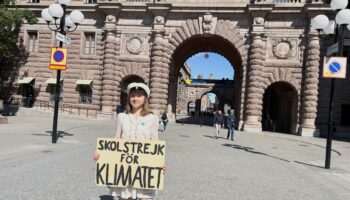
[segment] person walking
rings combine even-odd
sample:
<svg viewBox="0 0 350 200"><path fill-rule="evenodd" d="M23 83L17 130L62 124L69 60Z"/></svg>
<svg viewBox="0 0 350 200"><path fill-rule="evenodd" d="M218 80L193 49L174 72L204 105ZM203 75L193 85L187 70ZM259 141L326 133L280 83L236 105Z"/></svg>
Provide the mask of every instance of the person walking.
<svg viewBox="0 0 350 200"><path fill-rule="evenodd" d="M214 125L216 129L216 139L217 139L220 133L220 131L224 124L224 119L221 111L219 110L215 116L213 121L214 123Z"/></svg>
<svg viewBox="0 0 350 200"><path fill-rule="evenodd" d="M127 88L128 99L128 103L126 106L125 112L119 113L117 116L117 125L115 135L116 138L130 139L149 140L158 140L158 134L159 120L158 116L150 113L148 100L150 92L148 86L142 83L134 83L129 84ZM110 187L110 192L112 196L116 197L118 196L120 200L136 199L143 200L154 200L157 194L157 190L149 189L137 189L130 186L125 188L117 187ZM97 161L100 156L96 151L94 154L94 160ZM163 166L163 171L166 171L166 166Z"/></svg>
<svg viewBox="0 0 350 200"><path fill-rule="evenodd" d="M227 138L228 140L231 136L231 140L234 141L234 132L236 117L235 119L234 111L232 108L231 111L230 109L228 113L229 115L227 117L227 121L228 131Z"/></svg>
<svg viewBox="0 0 350 200"><path fill-rule="evenodd" d="M164 133L167 127L168 122L169 123L167 111L167 109L165 109L161 116L161 118L163 125L163 129Z"/></svg>

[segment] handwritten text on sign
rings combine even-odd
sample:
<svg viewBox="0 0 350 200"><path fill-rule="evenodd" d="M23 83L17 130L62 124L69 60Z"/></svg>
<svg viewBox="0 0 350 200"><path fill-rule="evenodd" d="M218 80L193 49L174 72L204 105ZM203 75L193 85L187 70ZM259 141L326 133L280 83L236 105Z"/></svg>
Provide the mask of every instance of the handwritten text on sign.
<svg viewBox="0 0 350 200"><path fill-rule="evenodd" d="M96 184L101 186L105 185L121 187L125 187L132 186L133 188L148 189L163 189L164 176L162 169L165 163L165 141L149 141L131 140L112 138L97 138L97 152L101 155L97 163L96 174Z"/></svg>

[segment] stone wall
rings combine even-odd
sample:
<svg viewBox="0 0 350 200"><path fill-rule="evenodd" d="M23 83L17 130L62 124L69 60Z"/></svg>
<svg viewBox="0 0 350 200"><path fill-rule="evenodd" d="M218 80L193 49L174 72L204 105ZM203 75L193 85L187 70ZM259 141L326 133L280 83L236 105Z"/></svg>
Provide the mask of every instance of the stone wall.
<svg viewBox="0 0 350 200"><path fill-rule="evenodd" d="M302 135L315 135L317 128L314 121L320 127L326 121L327 111L328 81L320 79L320 58L325 48L321 49L318 36L309 26L311 17L328 9L328 5L318 4L288 3L289 7L276 5L267 1L258 2L244 1L164 1L157 3L116 1L99 1L98 6L84 4L79 1L73 1L72 8L83 9L86 14L86 22L75 32L70 34L73 43L68 47L68 68L63 74L64 95L63 102L79 106L87 106L105 113L113 114L123 92L121 87L127 78L133 76L140 77L151 89L150 104L153 111L158 112L170 106L175 111L180 105L175 100L180 88L177 86L180 68L189 56L202 51L213 51L219 53L228 59L235 68L235 84L232 88L234 105L239 121L239 129L243 128L248 131L261 130L263 103L263 97L267 88L275 83L282 83L293 89L297 95L297 102L294 111L296 116L293 120L293 133L298 131ZM26 30L39 30L39 52L30 53L27 63L20 69L20 76L35 76L35 86L39 92L37 99L48 100L49 96L45 82L49 78L55 78L55 72L47 70L49 59L49 51L54 42L52 31L48 30L41 19L37 25L24 25L22 33L25 41ZM79 79L93 80L93 100L91 105L79 105L75 82ZM346 93L349 87L348 81L336 81L335 114L336 124L340 121L341 105L350 101L350 96ZM81 54L82 31L92 31L96 33L96 52L93 56ZM31 9L42 9L32 4ZM202 2L202 7L197 6L198 2Z"/></svg>

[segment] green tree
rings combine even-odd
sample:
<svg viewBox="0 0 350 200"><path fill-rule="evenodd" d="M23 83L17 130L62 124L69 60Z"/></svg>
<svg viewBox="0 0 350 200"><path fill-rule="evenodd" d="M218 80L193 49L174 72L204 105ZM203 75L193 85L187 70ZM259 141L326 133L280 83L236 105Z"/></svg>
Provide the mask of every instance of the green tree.
<svg viewBox="0 0 350 200"><path fill-rule="evenodd" d="M13 0L0 0L0 56L0 60L10 57L16 49L17 47L16 45L19 32L21 27L24 22L31 24L37 23L37 19L32 11L25 9L19 9L14 5Z"/></svg>
<svg viewBox="0 0 350 200"><path fill-rule="evenodd" d="M19 69L28 58L28 53L24 50L23 39L18 40L19 36L20 29L23 23L33 24L37 22L37 18L33 12L27 9L23 9L17 8L15 4L15 0L0 0L0 98L6 101L11 98L16 90L16 85L15 83L18 78L18 73ZM17 41L19 41L19 45L17 45Z"/></svg>

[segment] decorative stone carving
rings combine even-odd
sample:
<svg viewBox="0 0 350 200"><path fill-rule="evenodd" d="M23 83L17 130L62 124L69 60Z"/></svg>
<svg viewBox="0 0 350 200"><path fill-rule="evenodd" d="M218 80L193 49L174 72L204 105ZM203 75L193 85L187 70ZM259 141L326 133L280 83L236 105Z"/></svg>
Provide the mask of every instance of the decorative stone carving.
<svg viewBox="0 0 350 200"><path fill-rule="evenodd" d="M286 59L297 56L296 55L296 42L294 41L292 41L286 38L279 38L281 39L274 40L272 50L275 57L281 59Z"/></svg>
<svg viewBox="0 0 350 200"><path fill-rule="evenodd" d="M155 18L155 23L160 24L164 23L164 17L162 16L158 16L156 17Z"/></svg>
<svg viewBox="0 0 350 200"><path fill-rule="evenodd" d="M205 13L203 17L203 32L206 33L210 33L213 26L212 23L213 17L211 13Z"/></svg>
<svg viewBox="0 0 350 200"><path fill-rule="evenodd" d="M111 22L114 21L115 21L115 16L109 15L107 17L107 21Z"/></svg>
<svg viewBox="0 0 350 200"><path fill-rule="evenodd" d="M143 49L143 42L140 38L135 36L136 37L132 37L127 40L126 49L127 49L129 53L134 54L140 54L140 53Z"/></svg>
<svg viewBox="0 0 350 200"><path fill-rule="evenodd" d="M254 20L254 24L260 25L264 23L264 18L262 17L256 17Z"/></svg>
<svg viewBox="0 0 350 200"><path fill-rule="evenodd" d="M150 53L149 45L151 45L148 42L150 35L138 34L139 35L127 33L122 35L122 45L121 54L124 55L149 55Z"/></svg>

